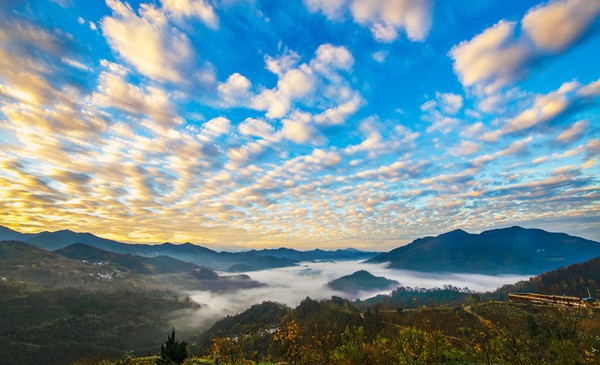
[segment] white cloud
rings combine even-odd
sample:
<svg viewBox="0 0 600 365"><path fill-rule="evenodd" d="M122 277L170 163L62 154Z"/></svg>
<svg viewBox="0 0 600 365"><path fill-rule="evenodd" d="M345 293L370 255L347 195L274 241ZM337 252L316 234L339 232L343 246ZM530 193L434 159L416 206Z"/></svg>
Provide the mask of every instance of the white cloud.
<svg viewBox="0 0 600 365"><path fill-rule="evenodd" d="M218 137L229 132L231 129L231 122L229 119L222 117L217 117L208 121L202 125L203 131L210 136L214 137Z"/></svg>
<svg viewBox="0 0 600 365"><path fill-rule="evenodd" d="M405 31L408 38L414 41L421 41L425 39L431 29L433 0L304 0L308 10L312 12L321 12L331 20L339 20L345 12L350 12L355 22L369 29L375 39L381 42L393 42L398 36L398 31Z"/></svg>
<svg viewBox="0 0 600 365"><path fill-rule="evenodd" d="M450 149L449 151L451 155L461 157L473 155L479 151L481 147L480 145L474 142L470 141L463 141L458 145Z"/></svg>
<svg viewBox="0 0 600 365"><path fill-rule="evenodd" d="M362 103L362 99L359 93L350 88L340 71L348 71L352 68L354 61L352 54L344 47L327 44L322 44L315 52L315 56L307 63L303 63L298 66L299 56L293 52L287 52L278 58L265 57L266 68L278 76L278 81L276 87L269 89L265 88L250 99L249 106L257 110L265 110L267 118L276 119L283 118L292 110L296 103L314 108L316 100L320 101L318 108L326 109L314 118L317 123L324 124L343 124L348 117L356 112ZM292 122L287 126L301 127Z"/></svg>
<svg viewBox="0 0 600 365"><path fill-rule="evenodd" d="M574 105L593 102L597 96L596 92L600 93L600 89L597 89L593 86L598 84L598 81L586 85L582 85L575 81L565 83L557 90L553 92L536 96L531 106L520 113L515 117L507 121L500 129L483 134L482 139L488 141L493 142L497 140L500 136L517 133L532 128L548 124L563 115Z"/></svg>
<svg viewBox="0 0 600 365"><path fill-rule="evenodd" d="M330 44L324 44L319 46L316 52L316 56L311 63L311 65L315 70L324 74L329 74L333 70L343 70L347 71L352 68L354 61L352 54L343 46L334 46Z"/></svg>
<svg viewBox="0 0 600 365"><path fill-rule="evenodd" d="M281 131L282 135L287 139L299 144L310 142L318 144L318 143L322 143L323 139L322 135L318 131L311 123L311 116L307 113L295 112L288 118L282 120L283 127Z"/></svg>
<svg viewBox="0 0 600 365"><path fill-rule="evenodd" d="M283 118L290 110L292 101L305 97L315 91L317 81L311 68L304 64L299 67L290 70L281 75L276 88L272 89L266 89L254 97L251 102L252 107L259 110L267 110L266 116L269 118Z"/></svg>
<svg viewBox="0 0 600 365"><path fill-rule="evenodd" d="M305 162L311 164L315 164L323 167L330 168L334 167L338 165L342 162L342 158L338 152L332 151L326 151L319 149L315 149L311 155L305 158Z"/></svg>
<svg viewBox="0 0 600 365"><path fill-rule="evenodd" d="M273 127L269 124L262 120L251 118L246 118L238 127L240 134L254 136L262 138L269 138L273 135L274 131Z"/></svg>
<svg viewBox="0 0 600 365"><path fill-rule="evenodd" d="M463 99L461 95L450 93L440 93L436 93L436 97L440 104L442 111L447 114L452 115L456 114L462 108L463 104Z"/></svg>
<svg viewBox="0 0 600 365"><path fill-rule="evenodd" d="M388 53L387 51L377 51L372 54L373 61L374 60L379 63L384 63L387 57Z"/></svg>
<svg viewBox="0 0 600 365"><path fill-rule="evenodd" d="M169 127L182 122L182 119L177 115L168 95L165 91L157 87L151 86L138 86L131 84L125 80L128 72L126 68L103 60L102 65L108 69L100 74L98 89L91 97L92 102L96 105L102 107L113 107L134 115L147 115L164 127Z"/></svg>
<svg viewBox="0 0 600 365"><path fill-rule="evenodd" d="M454 128L460 124L460 120L456 118L445 116L437 111L434 111L423 117L423 118L433 123L426 129L426 133L432 133L438 131L444 134L450 133Z"/></svg>
<svg viewBox="0 0 600 365"><path fill-rule="evenodd" d="M524 17L522 21L522 28L529 36L538 48L547 52L561 52L573 44L587 29L600 11L600 1L592 0L566 0L562 1L554 1L550 2L546 5L536 7L530 10Z"/></svg>
<svg viewBox="0 0 600 365"><path fill-rule="evenodd" d="M463 99L461 95L450 93L444 93L436 92L436 100L429 100L422 104L420 108L424 113L422 119L432 123L426 130L427 133L432 133L436 131L446 134L453 130L456 126L460 124L460 120L454 117L452 117L462 109Z"/></svg>
<svg viewBox="0 0 600 365"><path fill-rule="evenodd" d="M312 12L321 12L326 15L329 19L334 20L340 17L343 10L347 5L347 0L303 0L308 9Z"/></svg>
<svg viewBox="0 0 600 365"><path fill-rule="evenodd" d="M471 88L480 95L490 95L521 80L529 74L531 64L541 58L552 56L564 51L578 41L600 11L600 2L585 0L558 0L531 9L522 20L521 32L516 32L516 22L503 20L470 40L462 42L451 49L450 54L454 61L454 69L464 87Z"/></svg>
<svg viewBox="0 0 600 365"><path fill-rule="evenodd" d="M218 26L218 18L215 13L213 7L204 0L161 0L163 9L169 14L176 18L189 17L197 17L209 27L215 30Z"/></svg>
<svg viewBox="0 0 600 365"><path fill-rule="evenodd" d="M555 141L562 144L567 144L572 142L580 138L587 130L589 126L589 121L585 120L580 120L575 123L568 129L559 134L556 138Z"/></svg>
<svg viewBox="0 0 600 365"><path fill-rule="evenodd" d="M101 24L103 33L112 49L144 75L155 80L186 84L191 80L203 83L211 83L215 80L211 68L196 69L196 55L189 38L171 25L164 13L152 5L146 4L141 4L137 15L129 4L124 4L117 0L106 0L108 7L112 10L113 14L102 19Z"/></svg>
<svg viewBox="0 0 600 365"><path fill-rule="evenodd" d="M413 142L419 137L419 133L412 131L406 127L399 124L389 128L382 123L375 117L371 117L364 120L360 125L360 129L366 137L360 144L346 147L344 151L348 154L353 154L359 152L365 152L370 159L384 154L393 153L403 150L409 150L415 147Z"/></svg>
<svg viewBox="0 0 600 365"><path fill-rule="evenodd" d="M481 134L485 132L485 128L482 122L476 122L476 123L469 125L461 129L460 135L463 137L468 137L472 138L479 137Z"/></svg>
<svg viewBox="0 0 600 365"><path fill-rule="evenodd" d="M300 57L297 53L292 51L288 51L281 56L276 58L269 56L265 56L265 65L268 70L276 75L281 76L296 66L300 59Z"/></svg>
<svg viewBox="0 0 600 365"><path fill-rule="evenodd" d="M355 96L350 100L344 103L333 108L327 110L315 116L315 122L319 124L328 125L340 125L346 122L349 117L357 112L363 101L359 94L355 94Z"/></svg>
<svg viewBox="0 0 600 365"><path fill-rule="evenodd" d="M244 104L249 98L251 96L250 89L252 85L250 81L245 77L238 73L234 73L228 77L225 83L220 83L217 88L222 100L226 105L231 106L242 104Z"/></svg>
<svg viewBox="0 0 600 365"><path fill-rule="evenodd" d="M495 155L498 156L517 155L521 155L527 153L527 146L534 140L531 136L524 139L516 141L510 144L506 149L498 151Z"/></svg>
<svg viewBox="0 0 600 365"><path fill-rule="evenodd" d="M515 36L515 22L501 21L469 41L463 42L451 49L450 55L454 60L454 69L464 87L476 87L477 92L490 94L496 92L498 89L512 84L525 75L527 63L532 59L534 52L528 45L517 40Z"/></svg>

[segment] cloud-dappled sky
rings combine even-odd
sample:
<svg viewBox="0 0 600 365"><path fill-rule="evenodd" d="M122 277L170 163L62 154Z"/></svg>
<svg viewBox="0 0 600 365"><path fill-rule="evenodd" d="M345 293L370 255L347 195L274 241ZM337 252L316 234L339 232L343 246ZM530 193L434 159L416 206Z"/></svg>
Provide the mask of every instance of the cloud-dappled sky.
<svg viewBox="0 0 600 365"><path fill-rule="evenodd" d="M421 237L460 228L473 232L516 224L600 239L599 192L600 0L517 1L345 0L263 1L259 0L49 1L3 0L0 13L0 224L26 232L67 228L129 242L189 241L214 247L356 247L385 250Z"/></svg>

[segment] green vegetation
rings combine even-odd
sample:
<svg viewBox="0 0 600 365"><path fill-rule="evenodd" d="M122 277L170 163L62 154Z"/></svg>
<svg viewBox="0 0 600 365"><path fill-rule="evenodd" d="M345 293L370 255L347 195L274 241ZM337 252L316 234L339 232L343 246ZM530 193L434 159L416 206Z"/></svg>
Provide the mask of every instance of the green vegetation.
<svg viewBox="0 0 600 365"><path fill-rule="evenodd" d="M318 364L520 364L593 364L600 361L600 313L577 309L527 305L504 302L487 302L465 307L425 307L400 311L390 308L360 310L350 302L340 298L318 301L307 298L295 309L288 308L275 328L272 321L265 321L262 326L253 322L253 313L260 312L262 318L277 319L285 307L272 303L265 303L235 317L235 322L230 318L216 324L196 347L196 352L220 364L237 364L269 362L299 365ZM273 310L273 315L269 317L265 309Z"/></svg>
<svg viewBox="0 0 600 365"><path fill-rule="evenodd" d="M221 319L208 330L194 327L192 320L200 307L181 293L187 289L231 290L260 284L243 275L223 277L208 269L191 266L192 270L179 272L171 270L173 262L169 259L158 264L128 255L113 254L79 245L69 248L70 255L98 255L99 261L70 258L18 242L1 242L0 247L0 338L0 357L6 364L57 364L146 365L159 363L240 365L259 364L330 365L351 364L592 364L600 362L600 312L591 308L566 308L505 302L507 292L530 291L552 294L587 296L587 288L597 297L600 278L600 258L552 271L524 282L504 287L493 293L478 293L450 286L436 289L398 288L389 295L353 302L339 297L318 301L306 298L294 309L271 301L255 305L241 313ZM364 277L370 281L379 278L359 272L348 277L359 284ZM175 330L167 332L177 322L178 335L187 342L175 341Z"/></svg>
<svg viewBox="0 0 600 365"><path fill-rule="evenodd" d="M529 280L510 285L506 285L500 288L494 293L493 297L499 299L507 299L508 293L523 292L541 293L553 295L564 295L582 297L588 297L588 291L596 298L600 298L600 256L584 262L575 264L544 273Z"/></svg>
<svg viewBox="0 0 600 365"><path fill-rule="evenodd" d="M171 335L169 335L167 340L164 345L161 346L160 358L156 362L157 365L172 365L181 364L187 359L189 355L187 349L187 342L180 342L175 340L175 331L173 327Z"/></svg>
<svg viewBox="0 0 600 365"><path fill-rule="evenodd" d="M158 344L166 335L166 331L175 315L191 315L197 306L183 299L177 299L174 292L110 291L90 291L74 288L37 291L31 291L26 287L1 283L0 287L2 294L0 298L0 358L9 359L11 364L64 364L92 355L106 358L117 357L127 350L135 349L136 355L156 353Z"/></svg>

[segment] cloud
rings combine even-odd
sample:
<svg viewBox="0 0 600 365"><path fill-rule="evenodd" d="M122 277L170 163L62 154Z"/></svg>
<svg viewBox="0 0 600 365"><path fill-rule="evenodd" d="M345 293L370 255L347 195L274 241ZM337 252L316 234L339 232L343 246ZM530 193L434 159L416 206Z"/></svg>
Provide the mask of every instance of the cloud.
<svg viewBox="0 0 600 365"><path fill-rule="evenodd" d="M143 87L134 85L125 80L129 70L108 61L102 61L103 66L107 69L100 74L98 89L91 97L92 102L99 107L108 108L116 108L127 113L134 115L147 115L157 122L165 128L182 123L182 119L177 115L168 95L164 90L154 86Z"/></svg>
<svg viewBox="0 0 600 365"><path fill-rule="evenodd" d="M311 123L311 118L310 114L301 112L294 112L289 117L282 120L283 128L280 130L283 137L296 143L301 144L309 142L312 144L319 144L324 142L324 138L320 132Z"/></svg>
<svg viewBox="0 0 600 365"><path fill-rule="evenodd" d="M83 64L79 61L83 58L80 45L74 40L73 35L54 28L46 28L26 19L14 14L7 15L0 11L0 96L12 99L31 106L50 105L56 102L63 104L72 104L72 96L86 90L87 86L81 82L81 76L89 70L73 66Z"/></svg>
<svg viewBox="0 0 600 365"><path fill-rule="evenodd" d="M340 19L345 12L350 12L355 22L369 29L377 41L384 42L393 42L397 37L400 30L406 32L408 38L414 41L421 41L425 39L431 29L433 0L336 0L332 1L326 0L305 0L306 7L312 12L321 12L332 20Z"/></svg>
<svg viewBox="0 0 600 365"><path fill-rule="evenodd" d="M426 129L427 134L436 131L446 134L453 130L456 126L460 124L460 120L454 117L461 109L463 104L463 99L461 95L450 93L444 93L436 92L436 99L429 100L422 104L420 109L424 112L422 119L432 123L433 124Z"/></svg>
<svg viewBox="0 0 600 365"><path fill-rule="evenodd" d="M450 55L454 62L454 69L464 87L472 88L480 95L493 94L504 88L512 85L528 75L532 64L540 59L560 54L579 40L600 11L600 5L597 1L577 0L558 0L531 9L523 19L520 33L516 31L516 22L503 20L470 40L462 42L451 49Z"/></svg>
<svg viewBox="0 0 600 365"><path fill-rule="evenodd" d="M128 3L122 3L118 0L106 0L108 7L112 10L113 14L102 19L101 23L102 31L110 47L115 51L126 61L132 65L142 74L154 80L179 84L187 84L191 81L201 84L210 84L215 81L211 67L198 69L196 53L189 38L170 24L166 15L153 5L147 4L141 4L137 15Z"/></svg>
<svg viewBox="0 0 600 365"><path fill-rule="evenodd" d="M415 140L421 135L404 126L399 124L394 126L390 126L380 122L377 117L370 117L361 122L360 129L365 138L360 144L347 146L344 151L346 154L354 154L360 152L365 152L370 159L375 158L382 155L392 153L396 153L400 151L407 151L415 148Z"/></svg>
<svg viewBox="0 0 600 365"><path fill-rule="evenodd" d="M222 135L230 132L231 128L231 121L224 117L217 117L208 121L202 125L203 132L211 137L218 137Z"/></svg>
<svg viewBox="0 0 600 365"><path fill-rule="evenodd" d="M248 101L251 95L250 89L252 85L249 79L238 73L234 73L228 77L225 83L220 83L217 89L220 96L225 105L231 106L240 105L245 105Z"/></svg>
<svg viewBox="0 0 600 365"><path fill-rule="evenodd" d="M462 141L460 144L454 147L450 148L449 153L454 156L461 157L468 156L472 155L476 153L481 149L480 145L474 142L470 141Z"/></svg>
<svg viewBox="0 0 600 365"><path fill-rule="evenodd" d="M448 285L480 291L491 291L503 285L529 279L528 277L515 275L493 276L470 274L434 274L388 269L383 265L367 264L353 261L347 262L307 263L295 267L258 271L245 273L255 280L268 285L265 287L241 290L229 293L218 293L206 291L191 291L187 293L195 302L204 305L194 313L185 313L185 325L191 325L195 329L207 329L219 319L228 315L233 315L241 312L253 305L268 301L272 301L294 307L300 304L307 296L315 300L326 299L335 295L355 299L359 297L363 299L379 294L389 294L392 290L380 291L368 291L357 293L356 297L330 289L325 285L329 282L342 276L348 275L360 270L366 270L377 276L381 276L398 281L402 286L424 288L433 288Z"/></svg>
<svg viewBox="0 0 600 365"><path fill-rule="evenodd" d="M310 156L306 156L305 162L311 164L315 164L326 168L330 168L334 167L338 165L342 162L342 158L338 152L332 151L326 151L319 149L315 149Z"/></svg>
<svg viewBox="0 0 600 365"><path fill-rule="evenodd" d="M266 117L273 119L285 118L298 104L310 108L312 113L316 109L322 109L320 113L315 114L311 121L323 125L339 125L345 123L350 116L357 112L363 102L361 95L349 86L342 74L352 69L354 62L353 56L345 47L328 44L323 44L318 47L313 58L309 62L298 65L299 57L295 52L286 52L280 58L265 57L266 68L278 76L277 86L270 89L264 88L250 99L249 106L254 109L266 111ZM309 120L299 124L289 118L284 123L284 135L291 136L290 130L294 129L301 135L293 141L307 140L314 127L308 127Z"/></svg>
<svg viewBox="0 0 600 365"><path fill-rule="evenodd" d="M274 128L269 124L262 120L252 118L248 118L238 125L238 129L241 135L248 135L262 138L266 139L272 137L274 133Z"/></svg>
<svg viewBox="0 0 600 365"><path fill-rule="evenodd" d="M550 1L547 5L538 6L530 10L524 17L522 21L522 27L524 32L526 32L538 49L547 52L555 53L562 52L576 42L587 29L594 20L600 11L600 5L599 1L579 0Z"/></svg>
<svg viewBox="0 0 600 365"><path fill-rule="evenodd" d="M476 123L469 125L465 127L461 130L460 135L463 137L475 138L478 137L485 132L485 127L482 122L476 122Z"/></svg>
<svg viewBox="0 0 600 365"><path fill-rule="evenodd" d="M501 21L469 41L463 42L451 49L450 54L454 61L454 69L464 87L475 87L478 92L484 94L492 94L501 88L512 84L525 75L528 62L533 58L534 52L524 42L519 42L515 36L515 22Z"/></svg>
<svg viewBox="0 0 600 365"><path fill-rule="evenodd" d="M562 144L566 144L571 143L577 140L588 130L589 124L589 120L581 120L576 122L568 129L559 134L555 139L555 142Z"/></svg>
<svg viewBox="0 0 600 365"><path fill-rule="evenodd" d="M497 156L518 155L522 155L527 153L527 147L529 143L533 141L533 137L530 136L522 140L519 140L511 143L506 149L498 151L495 155Z"/></svg>
<svg viewBox="0 0 600 365"><path fill-rule="evenodd" d="M388 52L386 51L377 51L372 54L373 61L374 60L379 63L384 63L388 55Z"/></svg>
<svg viewBox="0 0 600 365"><path fill-rule="evenodd" d="M218 27L218 19L212 6L204 0L161 0L162 8L170 15L176 18L190 17L194 17L198 18L210 28L215 29Z"/></svg>
<svg viewBox="0 0 600 365"><path fill-rule="evenodd" d="M334 46L330 44L323 44L318 47L315 58L311 61L311 65L316 71L326 75L330 74L333 71L340 70L349 71L352 67L354 63L354 59L351 53L343 46Z"/></svg>
<svg viewBox="0 0 600 365"><path fill-rule="evenodd" d="M314 92L316 88L316 79L311 68L304 64L299 67L288 71L281 75L280 79L278 80L276 88L272 89L266 89L254 97L251 102L251 106L255 109L260 110L266 110L266 116L271 119L284 117L290 111L292 102L302 98Z"/></svg>
<svg viewBox="0 0 600 365"><path fill-rule="evenodd" d="M463 104L463 99L461 95L450 93L440 93L436 93L436 97L440 105L441 110L445 113L451 115L455 115L462 108Z"/></svg>
<svg viewBox="0 0 600 365"><path fill-rule="evenodd" d="M265 58L265 63L267 70L278 76L282 76L289 71L294 68L300 60L300 56L296 52L292 51L286 51L284 54L276 58L267 55Z"/></svg>
<svg viewBox="0 0 600 365"><path fill-rule="evenodd" d="M587 85L582 85L575 81L563 83L558 90L545 94L537 95L534 100L532 105L520 113L515 117L506 121L500 129L483 134L481 138L486 141L495 142L501 136L520 133L531 129L546 126L564 115L573 108L594 102L600 93L600 88L597 87L598 81L593 82Z"/></svg>
<svg viewBox="0 0 600 365"><path fill-rule="evenodd" d="M324 125L340 125L346 122L349 117L357 112L363 103L361 96L356 92L353 97L348 101L344 103L333 108L327 110L315 116L314 119L316 123Z"/></svg>

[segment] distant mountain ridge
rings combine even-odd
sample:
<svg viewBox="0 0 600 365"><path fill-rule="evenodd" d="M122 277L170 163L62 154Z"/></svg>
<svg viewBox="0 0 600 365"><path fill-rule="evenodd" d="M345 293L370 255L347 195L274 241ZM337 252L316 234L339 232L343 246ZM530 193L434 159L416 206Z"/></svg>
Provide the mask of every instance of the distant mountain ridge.
<svg viewBox="0 0 600 365"><path fill-rule="evenodd" d="M142 257L130 254L120 254L104 250L82 243L76 243L57 250L53 252L71 259L85 260L92 262L113 262L141 274L155 274L178 273L201 269L198 265L180 260L167 256Z"/></svg>
<svg viewBox="0 0 600 365"><path fill-rule="evenodd" d="M242 252L218 252L208 248L190 243L179 244L165 243L156 245L142 244L129 244L98 237L90 233L81 233L68 230L61 230L52 232L46 231L35 234L24 234L0 225L0 241L7 240L21 241L46 250L59 250L73 244L80 243L103 250L121 254L127 254L150 257L159 256L168 256L172 258L217 270L233 272L242 272L294 266L301 261L334 260L362 260L376 256L377 252L365 252L353 249L330 251L319 250L305 251L299 251L291 249L259 250L254 250Z"/></svg>
<svg viewBox="0 0 600 365"><path fill-rule="evenodd" d="M222 276L211 270L194 264L166 256L145 257L111 252L81 243L74 244L51 252L20 241L0 241L0 276L13 282L27 282L47 288L63 287L126 288L135 287L179 289L184 290L206 290L216 292L225 292L266 286L246 275L232 275ZM111 284L105 281L111 279Z"/></svg>
<svg viewBox="0 0 600 365"><path fill-rule="evenodd" d="M515 226L507 228L485 231L479 234L471 234L461 230L456 230L433 237L420 238L405 246L399 247L389 252L378 255L367 261L371 263L389 263L390 268L430 272L457 272L487 274L537 274L571 264L585 261L600 256L600 243L595 241L560 233L553 233L538 229L528 229Z"/></svg>
<svg viewBox="0 0 600 365"><path fill-rule="evenodd" d="M352 248L339 249L332 251L327 251L320 249L315 249L307 251L301 251L293 249L281 247L282 248L273 249L251 250L250 252L281 258L291 259L299 261L334 260L342 261L347 260L362 260L369 259L381 253L380 252L368 251L363 251Z"/></svg>

